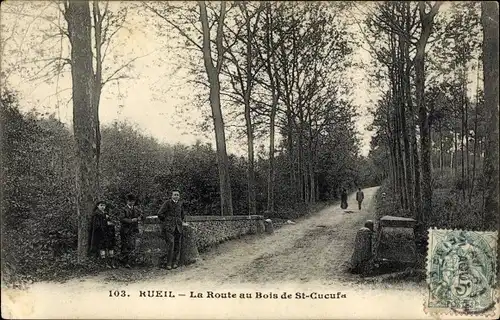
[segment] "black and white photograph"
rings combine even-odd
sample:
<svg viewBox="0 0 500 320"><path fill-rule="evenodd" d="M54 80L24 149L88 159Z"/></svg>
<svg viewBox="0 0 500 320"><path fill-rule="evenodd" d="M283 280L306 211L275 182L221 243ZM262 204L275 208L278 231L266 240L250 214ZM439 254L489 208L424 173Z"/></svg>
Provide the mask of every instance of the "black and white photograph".
<svg viewBox="0 0 500 320"><path fill-rule="evenodd" d="M500 316L499 105L499 3L492 1L196 1L8 0L1 2L0 114L1 246L1 318L16 319L471 319L496 319Z"/></svg>

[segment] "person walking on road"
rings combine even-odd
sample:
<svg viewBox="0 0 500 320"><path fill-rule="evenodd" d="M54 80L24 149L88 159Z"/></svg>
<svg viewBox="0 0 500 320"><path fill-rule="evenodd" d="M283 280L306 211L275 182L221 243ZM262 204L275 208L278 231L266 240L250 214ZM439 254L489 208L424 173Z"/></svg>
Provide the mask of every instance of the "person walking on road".
<svg viewBox="0 0 500 320"><path fill-rule="evenodd" d="M362 206L362 202L364 199L364 194L362 190L360 189L362 188L358 188L358 190L356 194L356 199L358 203L359 210L361 210Z"/></svg>
<svg viewBox="0 0 500 320"><path fill-rule="evenodd" d="M347 192L345 188L342 188L341 195L341 208L343 209L347 209L348 205L347 200L348 197Z"/></svg>

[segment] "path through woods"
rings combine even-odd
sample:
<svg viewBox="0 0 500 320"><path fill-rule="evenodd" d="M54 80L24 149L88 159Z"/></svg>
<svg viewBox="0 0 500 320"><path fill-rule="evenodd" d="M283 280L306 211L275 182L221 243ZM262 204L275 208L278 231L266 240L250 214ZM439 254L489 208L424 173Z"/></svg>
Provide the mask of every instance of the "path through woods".
<svg viewBox="0 0 500 320"><path fill-rule="evenodd" d="M351 255L356 232L373 213L373 198L377 188L364 189L365 197L362 210L358 211L354 193L349 196L349 208L343 211L337 203L297 221L296 224L286 225L276 230L273 235L250 236L224 243L201 256L202 260L195 264L174 270L152 269L112 270L82 279L74 279L64 283L36 283L26 290L5 290L2 294L3 301L16 301L17 310L12 311L21 317L48 317L74 313L82 317L95 317L96 311L100 315L108 317L121 317L125 311L129 318L144 317L151 312L156 318L160 315L155 311L160 304L166 313L159 313L168 318L166 309L174 308L181 299L189 300L190 292L198 290L204 294L210 289L220 292L282 292L285 286L290 290L312 290L328 293L347 292L348 298L344 303L353 304L356 308L347 310L346 317L357 314L369 316L387 316L390 305L406 306L415 312L399 313L400 308L394 309L392 316L403 319L405 314L417 315L424 310L414 308L423 304L423 286L410 283L392 284L362 281L358 276L347 273L345 264ZM221 309L213 303L224 300L200 299L188 308L175 308L175 315L188 317L203 314L206 318L220 316ZM315 315L310 308L312 303L320 303L321 300L302 300L309 305L304 309L300 300L291 300L292 304L280 299L276 300L264 300L274 305L268 307L287 310L298 308L294 314L310 317ZM139 290L174 290L175 294L184 293L187 297L170 298L139 298ZM267 307L256 308L253 304L234 300L241 313L257 317L259 312L264 312ZM380 303L367 309L358 307L373 295L385 295ZM126 290L129 298L109 298L109 290ZM95 306L100 300L101 304L98 311ZM124 303L124 299L129 299L130 303ZM317 317L323 316L318 312Z"/></svg>

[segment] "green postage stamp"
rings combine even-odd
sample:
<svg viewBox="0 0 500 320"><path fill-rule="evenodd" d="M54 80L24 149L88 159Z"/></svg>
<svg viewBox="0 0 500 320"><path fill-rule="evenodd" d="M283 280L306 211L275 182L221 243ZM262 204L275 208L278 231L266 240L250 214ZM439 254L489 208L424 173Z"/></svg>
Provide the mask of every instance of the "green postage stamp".
<svg viewBox="0 0 500 320"><path fill-rule="evenodd" d="M426 313L441 313L463 315L483 315L495 312L496 292L496 260L498 232L488 232L453 230L430 229L427 258L427 281L428 289L426 305Z"/></svg>

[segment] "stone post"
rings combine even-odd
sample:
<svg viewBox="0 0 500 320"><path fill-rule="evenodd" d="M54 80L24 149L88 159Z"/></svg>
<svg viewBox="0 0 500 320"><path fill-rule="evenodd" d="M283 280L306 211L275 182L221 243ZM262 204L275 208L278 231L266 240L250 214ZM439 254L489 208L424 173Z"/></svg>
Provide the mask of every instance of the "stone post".
<svg viewBox="0 0 500 320"><path fill-rule="evenodd" d="M181 252L180 263L183 265L188 265L196 262L199 257L199 254L196 243L195 229L190 225L183 225L183 234L181 248Z"/></svg>
<svg viewBox="0 0 500 320"><path fill-rule="evenodd" d="M265 221L264 219L265 233L271 234L274 233L274 229L273 224L271 219L266 219Z"/></svg>

